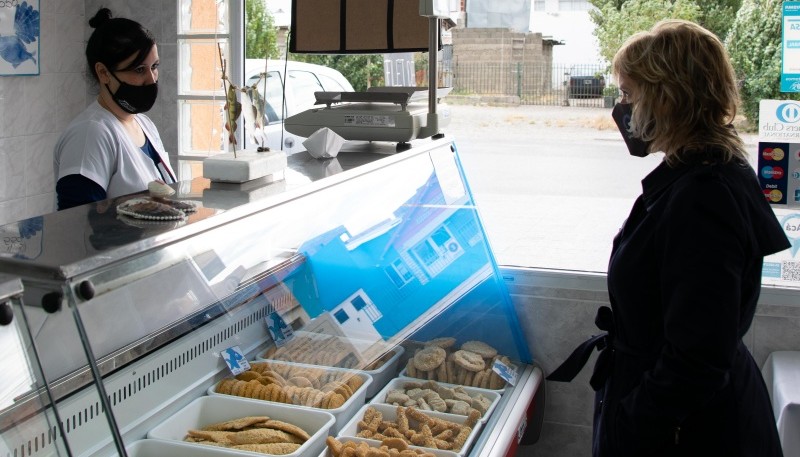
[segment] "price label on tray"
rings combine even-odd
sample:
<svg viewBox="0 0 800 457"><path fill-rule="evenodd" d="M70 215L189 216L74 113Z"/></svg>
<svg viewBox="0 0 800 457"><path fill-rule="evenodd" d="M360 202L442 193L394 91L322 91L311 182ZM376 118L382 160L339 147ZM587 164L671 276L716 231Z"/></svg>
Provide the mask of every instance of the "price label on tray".
<svg viewBox="0 0 800 457"><path fill-rule="evenodd" d="M493 362L492 370L496 373L507 382L513 386L516 385L518 375L517 371L517 367L513 365L507 365L498 359Z"/></svg>
<svg viewBox="0 0 800 457"><path fill-rule="evenodd" d="M224 350L221 354L223 359L231 372L234 376L238 375L250 369L250 365L240 348L237 345Z"/></svg>
<svg viewBox="0 0 800 457"><path fill-rule="evenodd" d="M268 331L276 346L280 347L287 343L292 339L293 333L293 329L288 325L285 322L278 312L273 312L265 317L266 326Z"/></svg>

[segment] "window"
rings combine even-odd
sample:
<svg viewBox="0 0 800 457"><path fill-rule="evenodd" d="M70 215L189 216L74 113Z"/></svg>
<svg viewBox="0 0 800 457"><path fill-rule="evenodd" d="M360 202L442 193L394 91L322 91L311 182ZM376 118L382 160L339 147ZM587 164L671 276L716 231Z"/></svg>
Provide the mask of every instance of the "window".
<svg viewBox="0 0 800 457"><path fill-rule="evenodd" d="M384 269L386 273L394 284L399 289L409 283L414 277L405 264L402 259L398 259L390 263L392 264Z"/></svg>
<svg viewBox="0 0 800 457"><path fill-rule="evenodd" d="M177 172L179 180L189 180L202 174L202 158L223 152L226 148L227 131L223 128L225 120L223 108L225 100L221 77L220 50L226 58L228 70L234 68L237 59L232 58L230 18L242 13L240 2L230 2L226 0L179 0L178 38L178 131ZM227 74L231 78L231 70Z"/></svg>
<svg viewBox="0 0 800 457"><path fill-rule="evenodd" d="M321 91L325 90L317 78L313 73L305 71L294 70L288 72L287 88L292 91L292 96L294 101L294 105L299 106L312 106L316 101L314 94L315 91ZM295 113L289 113L290 115Z"/></svg>
<svg viewBox="0 0 800 457"><path fill-rule="evenodd" d="M367 304L363 297L359 295L358 295L352 299L351 303L356 311L360 311L364 309L367 305Z"/></svg>
<svg viewBox="0 0 800 457"><path fill-rule="evenodd" d="M432 278L442 271L460 256L464 252L457 240L452 235L448 229L443 226L437 229L427 238L423 240L413 247L412 250L418 260Z"/></svg>
<svg viewBox="0 0 800 457"><path fill-rule="evenodd" d="M349 320L349 317L347 313L342 309L338 309L334 314L334 316L339 323L339 324L343 324Z"/></svg>
<svg viewBox="0 0 800 457"><path fill-rule="evenodd" d="M344 87L338 82L332 78L326 75L322 74L316 74L322 84L325 91L334 92L340 92L349 90Z"/></svg>
<svg viewBox="0 0 800 457"><path fill-rule="evenodd" d="M592 7L588 0L559 0L559 11L587 11Z"/></svg>

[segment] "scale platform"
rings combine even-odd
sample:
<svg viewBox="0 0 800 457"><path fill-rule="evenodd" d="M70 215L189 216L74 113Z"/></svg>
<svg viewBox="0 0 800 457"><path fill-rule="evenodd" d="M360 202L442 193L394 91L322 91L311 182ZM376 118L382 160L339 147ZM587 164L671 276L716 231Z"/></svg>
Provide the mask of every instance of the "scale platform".
<svg viewBox="0 0 800 457"><path fill-rule="evenodd" d="M430 137L439 134L439 128L447 126L450 121L450 110L445 104L438 104L436 111L430 116L428 103L422 101L428 98L428 88L410 87L382 87L370 89L366 92L315 92L318 105L326 105L325 107L313 108L285 119L285 129L295 135L307 137L321 128L328 127L346 140L399 142L404 145L414 139ZM437 90L437 99L445 96L452 88L441 88Z"/></svg>

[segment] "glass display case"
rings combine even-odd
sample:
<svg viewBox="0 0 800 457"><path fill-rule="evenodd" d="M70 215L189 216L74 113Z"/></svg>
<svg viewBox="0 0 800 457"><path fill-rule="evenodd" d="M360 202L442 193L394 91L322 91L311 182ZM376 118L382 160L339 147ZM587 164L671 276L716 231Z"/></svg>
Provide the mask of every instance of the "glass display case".
<svg viewBox="0 0 800 457"><path fill-rule="evenodd" d="M441 401L402 403L397 410L440 412L473 431L458 444L439 437L440 446L462 455L512 455L533 412L533 399L541 380L494 259L451 138L415 142L410 150L395 155L392 145L349 143L336 159L316 160L305 152L293 154L283 175L238 185L196 180L176 184L174 198L193 203L198 209L175 221L141 220L116 213L123 199L104 201L0 227L3 232L20 240L0 253L0 271L20 276L25 287L24 326L32 335L18 353L42 366L42 374L31 375L55 401L42 401L58 419L69 455L183 455L179 450L152 451L148 445L190 446L192 453L215 451L186 441L205 441L210 434L187 435L188 430L201 427L196 409L246 411L254 403L272 405L266 414L313 429L294 452L315 456L324 450L324 436L365 436L361 429L346 426L379 399L390 403L385 393L400 378L434 389L443 388ZM1 432L10 456L61 455L60 442L31 443L53 432L49 415L42 412L42 423L21 433ZM14 401L0 419L25 416ZM450 417L458 401L468 404L457 420ZM233 401L227 406L203 406L199 402ZM475 396L453 398L453 392Z"/></svg>
<svg viewBox="0 0 800 457"><path fill-rule="evenodd" d="M53 406L51 390L44 380L28 328L26 310L22 305L23 286L19 278L0 274L0 340L3 350L3 369L0 373L0 455L5 456L32 455L41 449L48 448L47 455L64 456L70 455L66 443L62 438L65 434L64 425ZM16 445L20 439L26 440L28 446L21 448Z"/></svg>

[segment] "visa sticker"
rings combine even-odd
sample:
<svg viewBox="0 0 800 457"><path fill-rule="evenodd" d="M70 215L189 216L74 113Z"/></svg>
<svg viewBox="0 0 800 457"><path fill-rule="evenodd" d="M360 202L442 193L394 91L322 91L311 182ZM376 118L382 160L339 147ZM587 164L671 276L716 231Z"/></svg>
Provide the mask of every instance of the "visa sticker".
<svg viewBox="0 0 800 457"><path fill-rule="evenodd" d="M273 312L265 317L266 325L270 335L278 348L290 341L293 334L293 329L288 325L285 322L278 312Z"/></svg>
<svg viewBox="0 0 800 457"><path fill-rule="evenodd" d="M492 367L493 371L497 374L512 386L516 385L518 373L517 372L517 367L513 365L508 365L499 360L495 360Z"/></svg>
<svg viewBox="0 0 800 457"><path fill-rule="evenodd" d="M224 350L221 354L228 368L234 376L238 375L250 369L250 365L240 348L237 345Z"/></svg>

